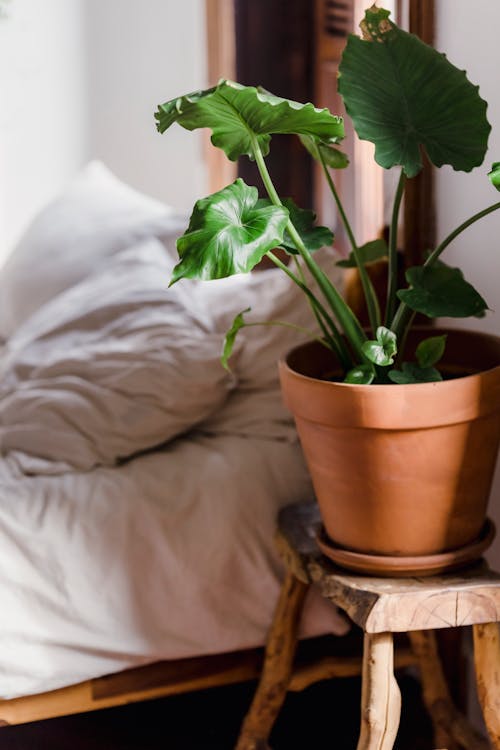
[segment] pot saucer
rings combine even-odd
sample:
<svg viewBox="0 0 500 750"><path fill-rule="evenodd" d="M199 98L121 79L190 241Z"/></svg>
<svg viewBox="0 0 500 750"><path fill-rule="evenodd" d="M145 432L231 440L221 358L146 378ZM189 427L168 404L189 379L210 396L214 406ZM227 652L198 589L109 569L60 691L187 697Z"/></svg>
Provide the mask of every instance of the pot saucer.
<svg viewBox="0 0 500 750"><path fill-rule="evenodd" d="M317 543L323 554L340 566L355 572L385 577L395 577L430 576L452 571L478 560L482 554L491 544L495 535L495 526L491 520L487 518L479 536L471 543L457 549L437 554L418 556L392 556L378 555L356 552L338 546L329 539L323 527L319 529L316 538Z"/></svg>

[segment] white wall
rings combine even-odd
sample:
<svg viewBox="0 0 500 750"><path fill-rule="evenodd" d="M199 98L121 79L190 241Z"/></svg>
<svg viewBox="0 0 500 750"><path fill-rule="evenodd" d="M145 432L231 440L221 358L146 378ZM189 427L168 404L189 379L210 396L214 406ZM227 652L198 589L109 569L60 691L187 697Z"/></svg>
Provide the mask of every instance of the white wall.
<svg viewBox="0 0 500 750"><path fill-rule="evenodd" d="M203 0L52 0L12 0L8 6L8 18L0 23L0 264L32 216L60 190L85 162L92 158L100 158L126 182L182 210L189 210L196 198L205 193L205 170L202 156L202 139L175 126L162 137L156 131L153 116L156 105L173 97L205 86L206 77Z"/></svg>
<svg viewBox="0 0 500 750"><path fill-rule="evenodd" d="M83 32L83 10L85 0L13 0L7 7L8 16L0 22L0 261L28 219L59 189L61 185L81 164L87 149L86 128L86 77Z"/></svg>
<svg viewBox="0 0 500 750"><path fill-rule="evenodd" d="M471 4L463 0L441 0L436 4L437 16L437 32L436 47L445 53L453 63L466 70L470 79L480 86L480 94L489 103L488 117L492 127L489 151L484 165L470 174L454 173L449 167L439 170L437 181L438 235L441 238L475 212L500 200L500 195L490 184L486 174L494 161L500 161L500 101L498 83L498 72L500 64L500 49L498 45L498 29L500 25L500 4L486 0L475 0L471 15ZM464 272L465 276L483 295L492 310L483 320L454 320L452 325L488 331L500 336L500 211L482 220L462 234L445 252L444 260L452 265L458 265ZM490 513L500 531L500 467L499 463L490 504ZM491 562L500 568L500 533L490 553Z"/></svg>
<svg viewBox="0 0 500 750"><path fill-rule="evenodd" d="M161 137L156 131L153 115L157 105L179 95L204 87L206 83L206 57L203 0L144 0L87 0L87 39L89 54L89 133L91 153L101 159L125 181L181 209L190 210L195 199L205 194L205 179L201 138L175 125Z"/></svg>

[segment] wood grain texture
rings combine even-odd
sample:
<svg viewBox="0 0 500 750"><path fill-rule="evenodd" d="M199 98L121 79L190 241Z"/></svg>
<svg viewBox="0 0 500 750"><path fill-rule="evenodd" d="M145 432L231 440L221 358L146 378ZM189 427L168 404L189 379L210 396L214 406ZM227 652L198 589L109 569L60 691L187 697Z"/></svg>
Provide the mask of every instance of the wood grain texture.
<svg viewBox="0 0 500 750"><path fill-rule="evenodd" d="M215 655L159 662L127 670L49 692L0 701L0 725L20 724L33 721L112 707L140 701L258 679L261 675L265 649L257 648L248 650ZM351 634L327 643L324 638L309 639L300 644L289 686L289 690L300 691L316 680L342 676L357 675L361 673L361 647ZM404 648L397 656L397 664L404 667L412 661L412 654Z"/></svg>
<svg viewBox="0 0 500 750"><path fill-rule="evenodd" d="M357 750L392 750L399 726L401 707L401 695L393 672L393 639L390 633L365 634L363 662L361 715L361 729Z"/></svg>
<svg viewBox="0 0 500 750"><path fill-rule="evenodd" d="M463 714L458 711L452 701L439 656L435 634L432 630L425 631L415 631L409 634L411 644L418 660L423 693L423 698L433 724L435 744L439 747L445 747L449 750L459 750L463 747L478 750L488 750L489 744L467 721Z"/></svg>
<svg viewBox="0 0 500 750"><path fill-rule="evenodd" d="M493 746L496 750L500 750L500 637L498 624L494 622L485 624L478 624L473 627L474 655L478 695L487 729Z"/></svg>
<svg viewBox="0 0 500 750"><path fill-rule="evenodd" d="M166 661L127 670L48 692L0 701L0 719L7 724L17 724L117 706L140 701L256 679L260 676L263 660L263 649L254 649L242 652L233 652L221 655Z"/></svg>
<svg viewBox="0 0 500 750"><path fill-rule="evenodd" d="M421 578L381 578L352 574L334 565L321 555L314 540L321 523L317 506L311 502L287 507L279 517L278 547L286 562L296 573L317 586L321 594L345 611L353 621L367 632L406 632L416 630L448 628L500 620L500 577L482 562L457 573Z"/></svg>
<svg viewBox="0 0 500 750"><path fill-rule="evenodd" d="M260 681L250 708L245 718L235 750L264 750L267 746L267 741L275 721L284 701L290 682L297 643L297 632L303 604L308 585L297 578L293 573L289 571L282 586L271 629L267 640L265 660Z"/></svg>
<svg viewBox="0 0 500 750"><path fill-rule="evenodd" d="M289 691L300 691L321 680L356 676L362 673L362 654L358 656L340 656L326 657L312 664L303 666L294 670L289 686ZM401 646L394 653L394 670L402 669L416 664L416 658L412 650Z"/></svg>

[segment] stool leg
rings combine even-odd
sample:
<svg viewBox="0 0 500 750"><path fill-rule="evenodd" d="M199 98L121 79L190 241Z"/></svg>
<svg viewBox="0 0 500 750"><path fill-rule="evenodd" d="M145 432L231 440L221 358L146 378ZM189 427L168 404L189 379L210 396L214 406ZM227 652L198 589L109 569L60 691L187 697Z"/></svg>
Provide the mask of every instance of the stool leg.
<svg viewBox="0 0 500 750"><path fill-rule="evenodd" d="M474 656L478 695L482 710L485 723L493 746L496 750L500 749L500 635L497 623L473 625Z"/></svg>
<svg viewBox="0 0 500 750"><path fill-rule="evenodd" d="M408 633L412 648L418 660L422 686L423 699L432 721L434 732L434 740L437 747L445 747L449 750L457 750L462 747L477 750L488 750L489 744L482 735L473 728L462 713L453 704L443 670L438 650L435 632L431 630L415 631Z"/></svg>
<svg viewBox="0 0 500 750"><path fill-rule="evenodd" d="M257 690L250 708L245 718L235 750L268 750L267 741L278 714L284 701L290 680L297 643L297 631L304 600L309 585L296 578L291 572L287 572L281 591L270 632L267 641L263 670Z"/></svg>
<svg viewBox="0 0 500 750"><path fill-rule="evenodd" d="M401 695L393 672L394 653L392 633L369 634L365 632L364 641L362 682L361 721L361 730L357 750L392 750L399 725L401 709Z"/></svg>

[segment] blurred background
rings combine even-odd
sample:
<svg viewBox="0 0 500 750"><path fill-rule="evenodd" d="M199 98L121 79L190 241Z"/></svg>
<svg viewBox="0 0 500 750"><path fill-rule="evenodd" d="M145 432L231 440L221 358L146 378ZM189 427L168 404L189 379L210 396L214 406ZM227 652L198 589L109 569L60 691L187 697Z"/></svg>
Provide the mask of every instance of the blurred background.
<svg viewBox="0 0 500 750"><path fill-rule="evenodd" d="M3 3L5 16L0 22L0 263L33 215L64 186L86 162L93 158L100 159L125 182L182 210L188 210L205 189L206 173L202 151L202 140L177 127L162 138L156 131L153 115L157 105L173 97L205 86L207 81L205 15L205 0L148 0L139 3L129 0L12 0Z"/></svg>
<svg viewBox="0 0 500 750"><path fill-rule="evenodd" d="M335 70L310 63L319 56L318 37L306 30L306 25L318 25L318 13L337 20L352 13L356 27L366 2L317 0L218 3L205 0L51 0L1 0L0 39L0 264L4 261L33 216L92 158L101 159L122 181L185 212L214 185L214 164L207 165L206 139L175 126L161 138L156 131L153 114L157 105L177 95L213 84L219 74L250 76L262 55L265 30L267 55L275 49L273 65L267 64L267 80L242 80L274 87L273 71L287 65L301 83L305 95L320 88L321 98L334 102ZM469 176L444 167L434 178L436 237L441 238L465 218L498 198L485 176L492 162L500 159L500 101L498 94L500 4L485 0L441 0L427 6L434 8L435 46L466 71L489 103L488 114L493 127L487 163ZM500 333L500 276L499 217L496 213L467 231L447 252L447 263L459 266L487 300L492 310L484 320L456 321L452 324ZM237 68L231 71L208 69L208 53L231 66L231 39L226 38L234 10L241 34L248 29L258 36L247 35L245 51L237 50ZM350 186L357 196L363 194L362 211L380 211L380 197L364 177ZM492 502L492 515L500 521L500 475L498 471ZM399 1L391 4L404 16L406 7L417 3ZM293 36L284 34L285 25L294 17ZM343 37L338 28L331 33L332 43ZM284 21L271 27L270 12ZM219 31L226 12L226 36ZM500 563L500 541L493 548ZM296 98L295 91L274 91ZM222 16L214 25L214 7ZM294 56L284 59L285 50L291 50Z"/></svg>

